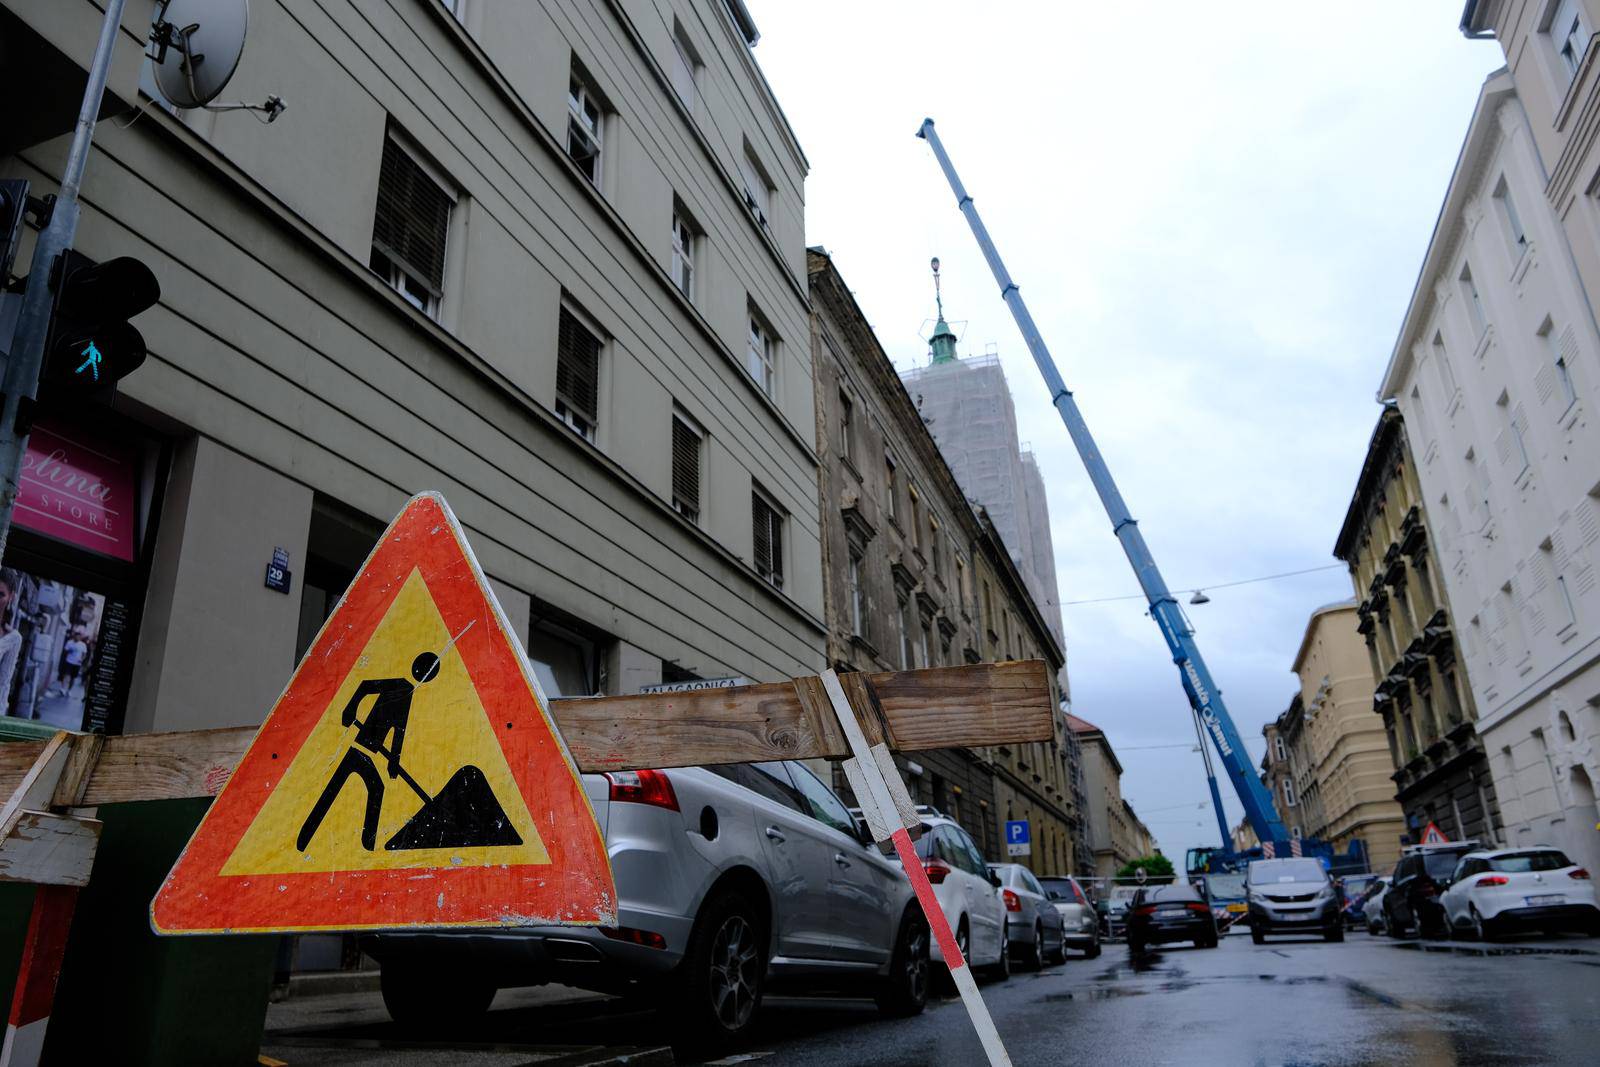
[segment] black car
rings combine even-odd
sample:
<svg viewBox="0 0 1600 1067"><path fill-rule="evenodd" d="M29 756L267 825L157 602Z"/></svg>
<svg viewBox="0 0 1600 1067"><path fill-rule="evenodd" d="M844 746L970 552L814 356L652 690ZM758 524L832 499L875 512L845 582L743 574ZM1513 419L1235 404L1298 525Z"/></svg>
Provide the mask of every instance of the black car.
<svg viewBox="0 0 1600 1067"><path fill-rule="evenodd" d="M1383 908L1386 931L1393 937L1419 936L1432 938L1445 937L1448 928L1444 909L1439 898L1462 856L1481 848L1475 841L1421 847L1404 854L1395 868L1390 887L1383 897Z"/></svg>
<svg viewBox="0 0 1600 1067"><path fill-rule="evenodd" d="M1164 885L1141 889L1134 898L1127 913L1126 937L1131 952L1140 954L1148 945L1192 940L1198 948L1215 948L1218 944L1218 932L1211 904L1203 891L1191 885Z"/></svg>

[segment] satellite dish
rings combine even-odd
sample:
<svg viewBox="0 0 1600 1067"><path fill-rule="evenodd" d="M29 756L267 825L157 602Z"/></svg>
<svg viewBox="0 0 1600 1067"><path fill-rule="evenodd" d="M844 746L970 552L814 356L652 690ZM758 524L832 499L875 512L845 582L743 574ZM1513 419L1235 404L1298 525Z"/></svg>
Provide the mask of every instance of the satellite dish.
<svg viewBox="0 0 1600 1067"><path fill-rule="evenodd" d="M160 3L151 36L157 52L152 58L156 83L165 99L175 107L189 109L204 107L221 93L235 72L243 52L248 22L248 0L166 0Z"/></svg>

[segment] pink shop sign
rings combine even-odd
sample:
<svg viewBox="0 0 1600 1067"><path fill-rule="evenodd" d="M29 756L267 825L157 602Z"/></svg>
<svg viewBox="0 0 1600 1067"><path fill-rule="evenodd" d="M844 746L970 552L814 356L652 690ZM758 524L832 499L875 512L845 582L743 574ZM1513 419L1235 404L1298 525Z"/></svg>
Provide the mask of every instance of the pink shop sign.
<svg viewBox="0 0 1600 1067"><path fill-rule="evenodd" d="M71 427L42 422L35 425L29 439L21 476L15 515L16 524L63 542L126 561L134 560L135 464L131 451Z"/></svg>

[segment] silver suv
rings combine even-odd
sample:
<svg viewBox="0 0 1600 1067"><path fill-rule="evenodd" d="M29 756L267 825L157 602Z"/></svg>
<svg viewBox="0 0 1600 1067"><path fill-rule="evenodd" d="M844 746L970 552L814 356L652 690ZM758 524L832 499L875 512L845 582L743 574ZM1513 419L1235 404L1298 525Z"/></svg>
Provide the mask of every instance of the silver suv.
<svg viewBox="0 0 1600 1067"><path fill-rule="evenodd" d="M772 763L582 775L584 786L606 840L619 899L618 928L544 927L451 933L381 933L364 936L362 947L381 964L384 1002L395 1022L417 1029L468 1021L486 1011L498 988L557 982L604 992L641 994L658 1002L685 1039L718 1044L747 1029L770 982L868 992L887 1014L914 1015L925 1005L929 978L930 934L902 869L875 846L836 795L799 762Z"/></svg>

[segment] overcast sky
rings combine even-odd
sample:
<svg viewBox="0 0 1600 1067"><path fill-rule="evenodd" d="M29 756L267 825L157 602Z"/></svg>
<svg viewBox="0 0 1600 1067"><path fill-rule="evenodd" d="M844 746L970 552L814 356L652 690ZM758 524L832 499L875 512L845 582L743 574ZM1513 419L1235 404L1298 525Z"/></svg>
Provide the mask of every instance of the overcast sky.
<svg viewBox="0 0 1600 1067"><path fill-rule="evenodd" d="M990 4L747 0L762 35L755 52L808 156L807 242L827 247L898 367L923 364L933 301L927 261L942 258L947 313L963 335L963 356L997 346L1015 398L1022 440L1036 451L1047 484L1062 601L1138 593L1138 586L931 152L913 133L930 115L1042 331L1171 587L1188 587L1328 564L1378 410L1373 400L1483 78L1502 61L1495 42L1467 42L1457 30L1461 0L1308 4L1246 2L1200 7L1186 2ZM1122 787L1172 857L1217 838L1185 698L1163 642L1139 599L1064 608L1075 712L1105 728L1124 766ZM1298 685L1290 670L1310 610L1353 593L1343 569L1214 592L1211 604L1190 609L1202 650L1255 759L1262 753L1261 726L1284 709ZM1229 826L1243 812L1223 781Z"/></svg>

